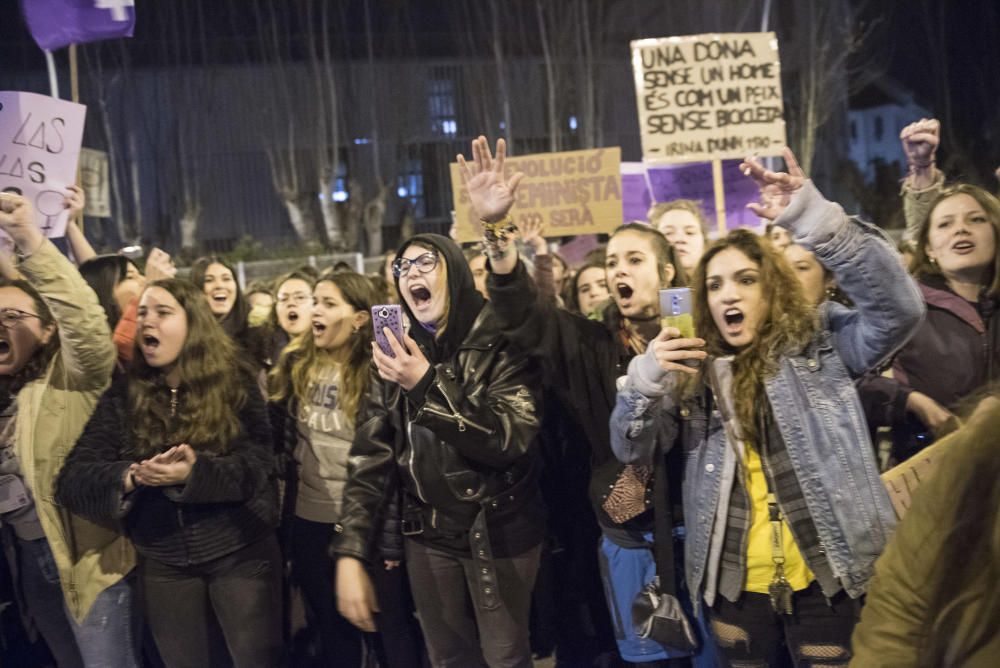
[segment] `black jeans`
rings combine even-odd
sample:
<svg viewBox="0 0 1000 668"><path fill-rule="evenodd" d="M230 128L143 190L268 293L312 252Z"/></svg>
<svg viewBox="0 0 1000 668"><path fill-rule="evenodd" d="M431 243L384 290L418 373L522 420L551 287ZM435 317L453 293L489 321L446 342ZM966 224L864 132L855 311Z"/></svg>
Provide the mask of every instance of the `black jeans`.
<svg viewBox="0 0 1000 668"><path fill-rule="evenodd" d="M281 625L281 555L273 532L267 537L221 558L188 567L176 567L146 558L139 559L139 576L144 612L164 663L170 668L200 668L231 663L237 668L282 666L284 658Z"/></svg>
<svg viewBox="0 0 1000 668"><path fill-rule="evenodd" d="M321 665L355 668L361 666L363 653L362 632L339 614L336 603L334 583L334 564L328 552L329 546L334 533L334 524L320 523L294 517L291 521L290 557L292 565L291 576L301 590L306 608L307 623L311 628L311 636L315 639Z"/></svg>
<svg viewBox="0 0 1000 668"><path fill-rule="evenodd" d="M789 616L777 615L772 609L768 595L745 592L737 603L731 603L720 596L708 614L723 665L744 668L752 668L782 665L781 658L784 642L797 668L816 668L828 666L847 666L851 657L850 639L859 615L861 603L841 592L828 601L815 580L809 587L794 594L794 614Z"/></svg>
<svg viewBox="0 0 1000 668"><path fill-rule="evenodd" d="M432 665L436 668L474 668L484 666L492 668L532 668L532 658L529 639L529 617L531 596L539 564L541 545L514 557L495 559L497 585L502 603L497 609L486 610L477 602L480 597L475 562L470 558L461 558L408 539L406 543L406 565L418 614Z"/></svg>
<svg viewBox="0 0 1000 668"><path fill-rule="evenodd" d="M372 565L372 579L380 609L375 618L381 644L376 650L380 663L386 668L421 668L427 664L426 655L421 630L414 614L415 608L407 574L405 564L386 571L384 561L379 557Z"/></svg>

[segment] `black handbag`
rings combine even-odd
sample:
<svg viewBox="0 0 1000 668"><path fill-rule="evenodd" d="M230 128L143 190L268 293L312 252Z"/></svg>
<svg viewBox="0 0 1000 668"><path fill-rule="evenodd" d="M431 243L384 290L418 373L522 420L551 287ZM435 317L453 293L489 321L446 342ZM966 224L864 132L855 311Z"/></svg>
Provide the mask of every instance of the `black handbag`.
<svg viewBox="0 0 1000 668"><path fill-rule="evenodd" d="M679 653L693 654L699 647L698 638L676 594L673 533L669 491L669 483L666 468L666 456L660 454L655 469L654 496L655 530L654 537L654 554L658 576L639 592L632 604L632 619L637 635L643 638L651 639L664 646Z"/></svg>

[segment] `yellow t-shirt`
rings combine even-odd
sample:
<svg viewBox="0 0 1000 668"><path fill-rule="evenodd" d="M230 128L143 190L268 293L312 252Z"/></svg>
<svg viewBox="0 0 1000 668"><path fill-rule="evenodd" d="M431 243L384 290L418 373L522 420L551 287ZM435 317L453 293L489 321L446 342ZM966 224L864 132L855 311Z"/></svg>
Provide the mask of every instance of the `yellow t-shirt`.
<svg viewBox="0 0 1000 668"><path fill-rule="evenodd" d="M775 571L771 542L771 532L768 508L768 483L763 471L761 458L756 449L747 445L746 450L745 468L749 479L747 486L752 508L752 521L749 531L746 556L747 574L745 590L754 593L767 593ZM782 516L782 543L785 562L784 567L785 576L794 591L798 591L807 588L814 578L799 550L785 520Z"/></svg>

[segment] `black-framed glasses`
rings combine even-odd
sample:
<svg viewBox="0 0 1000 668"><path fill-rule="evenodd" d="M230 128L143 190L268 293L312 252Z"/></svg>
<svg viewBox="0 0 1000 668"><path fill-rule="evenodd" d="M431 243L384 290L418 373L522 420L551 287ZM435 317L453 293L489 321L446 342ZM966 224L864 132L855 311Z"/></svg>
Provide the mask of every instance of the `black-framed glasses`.
<svg viewBox="0 0 1000 668"><path fill-rule="evenodd" d="M407 275L411 267L415 266L420 273L427 273L433 270L436 266L439 260L439 256L436 252L430 251L413 259L399 258L394 261L392 265L393 276L399 278Z"/></svg>
<svg viewBox="0 0 1000 668"><path fill-rule="evenodd" d="M42 318L39 315L11 308L0 308L0 324L5 328L11 328L17 325L22 320L29 317Z"/></svg>

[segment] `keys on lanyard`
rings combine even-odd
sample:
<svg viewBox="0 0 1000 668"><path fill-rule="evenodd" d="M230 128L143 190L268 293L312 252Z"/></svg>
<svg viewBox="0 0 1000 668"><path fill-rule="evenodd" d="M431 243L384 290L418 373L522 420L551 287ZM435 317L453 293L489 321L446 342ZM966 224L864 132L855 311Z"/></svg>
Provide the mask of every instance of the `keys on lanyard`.
<svg viewBox="0 0 1000 668"><path fill-rule="evenodd" d="M773 578L768 588L769 595L772 607L777 614L784 615L793 615L793 590L784 573L784 555L782 539L782 523L781 514L774 493L768 493L768 503L769 519L771 530L772 558L775 565L775 570Z"/></svg>

